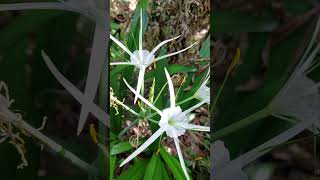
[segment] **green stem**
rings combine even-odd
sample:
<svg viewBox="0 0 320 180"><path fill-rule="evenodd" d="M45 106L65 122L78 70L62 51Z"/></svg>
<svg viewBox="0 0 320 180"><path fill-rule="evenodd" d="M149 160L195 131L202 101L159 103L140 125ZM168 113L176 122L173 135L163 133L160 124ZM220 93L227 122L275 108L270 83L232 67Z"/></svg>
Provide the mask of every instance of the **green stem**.
<svg viewBox="0 0 320 180"><path fill-rule="evenodd" d="M82 160L71 152L65 149L54 141L24 121L23 120L19 120L15 122L16 126L20 127L30 134L30 135L38 140L43 144L73 164L83 170L88 172L91 175L97 177L101 176L97 168L93 166Z"/></svg>
<svg viewBox="0 0 320 180"><path fill-rule="evenodd" d="M256 112L245 118L226 127L213 133L212 137L211 138L211 142L213 142L225 136L238 130L248 126L270 115L270 112L268 108L265 108L261 110Z"/></svg>
<svg viewBox="0 0 320 180"><path fill-rule="evenodd" d="M138 117L140 117L139 113L136 112L130 108L120 101L114 97L111 97L111 100L120 105L126 110L130 112L134 115Z"/></svg>
<svg viewBox="0 0 320 180"><path fill-rule="evenodd" d="M215 98L212 105L211 104L210 113L209 112L210 116L214 111L214 109L215 109L219 98L221 94L227 80L228 80L229 74L228 72L226 76L224 79L222 84L219 89Z"/></svg>
<svg viewBox="0 0 320 180"><path fill-rule="evenodd" d="M182 101L181 101L176 104L177 106L187 102L194 99L194 96L191 96L187 98Z"/></svg>
<svg viewBox="0 0 320 180"><path fill-rule="evenodd" d="M156 103L162 93L164 89L168 83L169 82L166 82L161 89L154 101L154 105Z"/></svg>
<svg viewBox="0 0 320 180"><path fill-rule="evenodd" d="M146 117L153 117L159 113L156 112L154 113L152 113Z"/></svg>
<svg viewBox="0 0 320 180"><path fill-rule="evenodd" d="M131 124L120 132L118 136L119 139L131 128L138 123L140 119L138 118L139 119L134 120ZM147 120L153 123L158 124L158 121L152 119L147 117Z"/></svg>
<svg viewBox="0 0 320 180"><path fill-rule="evenodd" d="M139 119L137 119L133 121L129 126L124 129L119 133L118 137L120 140L120 136L121 137L131 128L139 122Z"/></svg>
<svg viewBox="0 0 320 180"><path fill-rule="evenodd" d="M158 124L159 124L159 121L157 121L151 118L147 117L147 120L153 123Z"/></svg>

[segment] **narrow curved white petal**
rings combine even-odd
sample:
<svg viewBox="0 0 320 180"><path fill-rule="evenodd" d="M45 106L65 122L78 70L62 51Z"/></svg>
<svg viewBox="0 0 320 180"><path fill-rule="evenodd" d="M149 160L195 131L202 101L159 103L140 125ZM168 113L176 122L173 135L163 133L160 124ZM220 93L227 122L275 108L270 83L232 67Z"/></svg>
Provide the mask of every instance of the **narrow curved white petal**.
<svg viewBox="0 0 320 180"><path fill-rule="evenodd" d="M202 101L192 107L184 111L185 114L188 114L199 107L206 103L205 101Z"/></svg>
<svg viewBox="0 0 320 180"><path fill-rule="evenodd" d="M312 86L310 87L309 87L307 91L302 93L304 94L302 95L306 96L314 94L318 94L320 85L320 82L316 83Z"/></svg>
<svg viewBox="0 0 320 180"><path fill-rule="evenodd" d="M120 164L120 167L122 167L122 166L130 161L142 152L151 144L160 136L162 135L162 134L165 130L161 128L160 128L146 141L136 150Z"/></svg>
<svg viewBox="0 0 320 180"><path fill-rule="evenodd" d="M178 36L177 36L173 38L166 40L163 41L156 46L151 52L151 54L155 54L157 50L159 50L163 45L176 39L182 36L180 35Z"/></svg>
<svg viewBox="0 0 320 180"><path fill-rule="evenodd" d="M174 55L178 54L187 50L196 44L197 43L193 43L193 44L186 48L178 51L176 52L161 56L157 58L156 57L156 61L169 57Z"/></svg>
<svg viewBox="0 0 320 180"><path fill-rule="evenodd" d="M173 84L169 74L166 68L165 67L165 72L169 88L170 98L170 106L171 108L175 107L175 96Z"/></svg>
<svg viewBox="0 0 320 180"><path fill-rule="evenodd" d="M173 138L175 143L176 148L178 155L180 163L180 164L187 179L188 180L190 180L189 175L188 175L186 167L184 161L180 147L179 143L179 139L177 138Z"/></svg>
<svg viewBox="0 0 320 180"><path fill-rule="evenodd" d="M143 58L142 51L142 34L143 28L142 30L143 26L142 22L143 24L142 9L140 9L140 23L139 38L139 56L140 62L144 62L142 58Z"/></svg>
<svg viewBox="0 0 320 180"><path fill-rule="evenodd" d="M320 44L318 44L310 54L307 58L304 63L303 63L298 67L296 67L296 68L289 78L285 84L282 88L283 89L288 89L295 84L294 81L299 78L297 78L297 77L302 75L308 73L307 69L308 69L310 64L305 63L308 62L310 62L310 60L313 60L316 56L320 50Z"/></svg>
<svg viewBox="0 0 320 180"><path fill-rule="evenodd" d="M53 75L62 86L74 97L77 101L83 105L84 105L89 108L90 112L92 112L95 116L100 121L107 126L108 126L109 122L109 115L100 108L94 103L84 96L78 88L77 88L69 81L62 75L52 62L48 56L44 51L42 51L41 50L42 56L48 68Z"/></svg>
<svg viewBox="0 0 320 180"><path fill-rule="evenodd" d="M135 65L133 63L129 62L112 62L114 63L110 63L110 65Z"/></svg>
<svg viewBox="0 0 320 180"><path fill-rule="evenodd" d="M179 127L180 126L186 129L190 130L199 131L210 132L210 127L206 126L197 125L191 124L182 124L180 125L179 123Z"/></svg>
<svg viewBox="0 0 320 180"><path fill-rule="evenodd" d="M207 73L205 77L205 81L204 79L203 84L207 84L210 78L210 68L209 68Z"/></svg>
<svg viewBox="0 0 320 180"><path fill-rule="evenodd" d="M294 137L308 128L315 122L311 120L307 120L309 121L303 121L298 123L294 126L283 132L271 139L261 145L238 157L230 162L226 168L228 170L227 168L231 168L231 169L235 166L241 167L241 168L246 166L248 164L270 151L274 147L282 143L286 142L290 139Z"/></svg>
<svg viewBox="0 0 320 180"><path fill-rule="evenodd" d="M316 39L318 35L320 28L320 17L318 17L317 23L311 39L309 44L302 58L301 59L301 60L297 66L297 68L301 68L299 67L301 66L306 62L305 60L309 54L311 49L312 49L313 46L316 41Z"/></svg>
<svg viewBox="0 0 320 180"><path fill-rule="evenodd" d="M114 42L127 53L131 56L129 57L134 57L133 53L122 43L120 41L110 34L110 39Z"/></svg>
<svg viewBox="0 0 320 180"><path fill-rule="evenodd" d="M128 88L140 99L151 108L154 110L161 116L163 115L163 113L151 103L146 99L143 97L136 91L131 87L125 79L123 79Z"/></svg>
<svg viewBox="0 0 320 180"><path fill-rule="evenodd" d="M101 49L101 44L105 44L109 42L105 40L108 39L108 35L106 32L107 29L101 27L100 25L96 24L96 26L93 39L93 44L92 44L90 57L88 73L85 86L84 95L88 100L92 102L96 96L97 91L99 86L100 78L103 71L103 66L108 58L105 49ZM86 104L82 104L80 112L79 125L78 123L77 134L79 136L83 129L88 116L90 112L89 109Z"/></svg>
<svg viewBox="0 0 320 180"><path fill-rule="evenodd" d="M135 65L133 63L129 62L113 62L109 64L112 66L117 65Z"/></svg>
<svg viewBox="0 0 320 180"><path fill-rule="evenodd" d="M141 91L144 80L145 68L140 68L139 73L137 85L136 92L139 92L137 93L141 94L140 91ZM136 96L135 94L134 104L136 104L136 102L138 98L137 94Z"/></svg>
<svg viewBox="0 0 320 180"><path fill-rule="evenodd" d="M4 142L8 137L9 136L4 136L4 137L0 139L0 144Z"/></svg>
<svg viewBox="0 0 320 180"><path fill-rule="evenodd" d="M293 73L296 75L298 75L303 73L307 71L307 70L310 66L310 65L315 58L318 53L320 50L320 44L317 44L317 45L307 58L303 64L297 69L298 70Z"/></svg>

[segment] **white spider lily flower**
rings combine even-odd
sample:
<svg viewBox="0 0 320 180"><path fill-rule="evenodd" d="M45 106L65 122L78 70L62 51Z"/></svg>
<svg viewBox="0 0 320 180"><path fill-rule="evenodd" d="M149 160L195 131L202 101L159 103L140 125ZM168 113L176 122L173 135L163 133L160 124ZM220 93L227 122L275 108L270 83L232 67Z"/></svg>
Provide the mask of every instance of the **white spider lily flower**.
<svg viewBox="0 0 320 180"><path fill-rule="evenodd" d="M143 151L159 137L165 132L170 137L174 139L175 145L177 150L180 163L182 168L185 175L188 180L190 179L186 168L180 147L178 137L185 134L186 130L192 130L208 132L210 131L210 127L190 124L190 120L187 116L190 112L204 104L204 100L185 111L181 110L180 106L176 106L175 99L174 87L169 74L165 68L165 72L168 83L170 96L170 107L163 110L162 111L157 108L151 103L146 99L140 95L138 91L136 91L128 84L126 80L124 80L125 83L132 92L142 101L148 106L155 111L161 116L159 123L160 128L143 144L128 157L121 163L120 167L132 160L134 158Z"/></svg>
<svg viewBox="0 0 320 180"><path fill-rule="evenodd" d="M210 88L206 85L209 83L210 73L210 68L203 82L200 86L199 88L194 95L194 97L203 101L206 103L210 104Z"/></svg>
<svg viewBox="0 0 320 180"><path fill-rule="evenodd" d="M313 62L320 50L320 44L314 45L320 28L320 19L319 17L316 29L310 43L300 62L295 69L285 84L269 104L268 108L274 116L288 120L297 120L300 122L295 122L295 125L264 143L224 165L220 168L214 170L216 180L223 179L235 169L243 168L244 167L256 159L271 151L275 147L286 142L300 133L307 129L315 133L320 133L311 126L315 125L319 130L320 126L320 114L319 110L320 106L320 100L319 89L320 83L315 82L306 75L315 69L318 64L315 67ZM292 117L296 119L290 119L289 117Z"/></svg>
<svg viewBox="0 0 320 180"><path fill-rule="evenodd" d="M169 54L158 57L155 57L155 53L165 44L174 40L180 37L180 36L175 37L164 41L160 43L151 51L150 51L143 49L142 38L143 23L142 10L140 12L140 21L139 42L139 49L132 52L122 43L110 34L110 39L113 41L127 53L130 57L130 61L124 62L114 62L109 64L112 65L132 65L138 68L139 70L138 82L137 83L136 91L140 93L142 89L144 78L145 71L147 67L151 65L152 63L157 61L183 52L187 50L197 43L194 43L186 48ZM137 95L134 102L136 103L137 99Z"/></svg>
<svg viewBox="0 0 320 180"><path fill-rule="evenodd" d="M313 62L320 50L320 44L317 44L314 48L315 39L318 34L320 26L320 17L319 19L313 37L304 55L294 71L284 86L270 103L269 107L274 114L279 117L287 116L291 116L300 121L304 121L306 124L309 121L313 121L316 126L320 129L320 110L319 112L320 104L320 98L319 89L320 83L315 82L307 76L315 67Z"/></svg>
<svg viewBox="0 0 320 180"><path fill-rule="evenodd" d="M293 117L299 121L294 126L259 146L248 152L238 157L227 164L222 168L216 169L215 173L217 174L216 180L222 179L234 169L242 168L268 152L274 147L282 143L284 143L298 134L309 128L310 129L314 123L316 126L319 122L320 114L318 110L320 107L320 96L318 92L319 83L316 83L310 79L307 75L313 68L311 69L312 63L320 49L320 43L312 50L315 38L319 31L320 20L319 18L317 28L304 56L293 72L284 86L274 98L271 102L268 107L273 115L282 118L286 118L285 116Z"/></svg>

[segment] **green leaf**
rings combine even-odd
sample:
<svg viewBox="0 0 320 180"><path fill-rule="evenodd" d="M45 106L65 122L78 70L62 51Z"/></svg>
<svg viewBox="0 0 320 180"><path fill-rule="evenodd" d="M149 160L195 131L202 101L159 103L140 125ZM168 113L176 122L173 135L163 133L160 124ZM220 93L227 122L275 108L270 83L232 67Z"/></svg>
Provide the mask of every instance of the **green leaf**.
<svg viewBox="0 0 320 180"><path fill-rule="evenodd" d="M202 43L201 48L199 53L200 55L200 57L205 58L210 58L210 35L209 35L206 40Z"/></svg>
<svg viewBox="0 0 320 180"><path fill-rule="evenodd" d="M166 82L166 79L164 71L164 67L168 66L168 58L166 58L159 61L156 64L154 79L155 78L157 83L155 85L155 92L157 96L158 96L163 86ZM156 103L156 107L160 107L159 108L163 107L163 99L161 95L160 97ZM160 49L159 56L165 55L167 53L165 48L161 47L163 48Z"/></svg>
<svg viewBox="0 0 320 180"><path fill-rule="evenodd" d="M162 162L158 155L154 154L153 155L147 167L146 172L144 178L144 180L168 180L169 178L169 177L165 168L164 167Z"/></svg>
<svg viewBox="0 0 320 180"><path fill-rule="evenodd" d="M146 11L146 6L141 8L141 9L137 6L132 17L131 31L128 35L127 47L132 51L138 49L139 36L140 26L140 10L142 10L142 37L147 30L149 19L148 15Z"/></svg>
<svg viewBox="0 0 320 180"><path fill-rule="evenodd" d="M270 32L274 30L278 25L278 22L271 18L261 17L251 15L238 12L234 12L217 10L213 13L211 21L213 24L213 29L212 27L213 32L218 33L244 32Z"/></svg>
<svg viewBox="0 0 320 180"><path fill-rule="evenodd" d="M149 2L147 1L149 0L140 0L138 6L139 7L142 9L146 9Z"/></svg>
<svg viewBox="0 0 320 180"><path fill-rule="evenodd" d="M112 180L114 175L115 168L116 162L116 156L111 156L110 159L110 180Z"/></svg>
<svg viewBox="0 0 320 180"><path fill-rule="evenodd" d="M186 179L184 175L183 171L179 162L179 161L166 152L166 150L162 148L160 150L160 154L164 161L165 161L167 165L170 169L174 176L177 180L184 180Z"/></svg>
<svg viewBox="0 0 320 180"><path fill-rule="evenodd" d="M197 70L198 69L193 66L188 66L176 64L171 64L173 65L170 65L166 67L168 71L170 74L171 75L176 74L174 73L179 73L183 72L181 73L190 72L196 72ZM155 71L149 71L151 72L147 72L145 76L145 79L150 79L150 78L155 76ZM160 69L161 72L161 70L163 71L164 69Z"/></svg>
<svg viewBox="0 0 320 180"><path fill-rule="evenodd" d="M111 149L110 153L112 157L112 155L120 154L120 153L128 151L132 149L133 148L129 142L121 142L117 144L112 146Z"/></svg>
<svg viewBox="0 0 320 180"><path fill-rule="evenodd" d="M145 170L147 166L147 161L137 161L137 162L127 170L120 176L116 179L119 180L141 180L143 178L145 171Z"/></svg>
<svg viewBox="0 0 320 180"><path fill-rule="evenodd" d="M172 74L180 72L196 72L197 70L198 69L193 66L187 66L176 64L172 64L174 65L171 65L167 68L170 73Z"/></svg>

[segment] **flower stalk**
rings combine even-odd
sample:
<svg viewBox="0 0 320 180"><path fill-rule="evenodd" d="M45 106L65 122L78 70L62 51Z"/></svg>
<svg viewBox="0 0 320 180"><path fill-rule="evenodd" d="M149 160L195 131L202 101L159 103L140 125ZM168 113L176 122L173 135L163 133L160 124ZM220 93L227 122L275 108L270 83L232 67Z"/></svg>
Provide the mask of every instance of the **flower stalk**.
<svg viewBox="0 0 320 180"><path fill-rule="evenodd" d="M98 171L97 168L89 164L78 157L71 152L67 150L45 135L24 121L22 120L18 120L15 124L23 129L27 132L33 137L40 141L43 144L53 151L79 168L83 170L88 172L91 175L95 177L99 177L101 176Z"/></svg>
<svg viewBox="0 0 320 180"><path fill-rule="evenodd" d="M213 133L211 138L211 142L213 142L223 137L236 131L246 127L270 115L270 112L268 108L263 108L263 109L252 114L245 118L230 125L217 131Z"/></svg>

